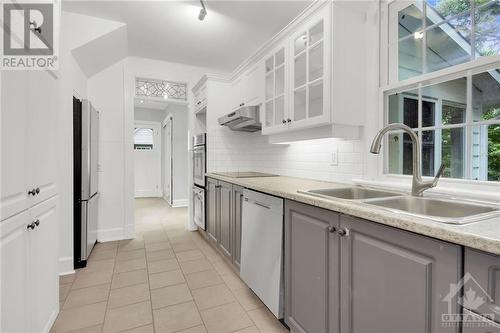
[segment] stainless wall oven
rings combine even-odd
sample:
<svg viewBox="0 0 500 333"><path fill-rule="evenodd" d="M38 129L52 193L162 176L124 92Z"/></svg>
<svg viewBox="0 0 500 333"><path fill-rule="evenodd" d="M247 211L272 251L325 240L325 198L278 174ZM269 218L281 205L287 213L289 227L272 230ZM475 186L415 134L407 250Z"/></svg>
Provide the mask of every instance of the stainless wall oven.
<svg viewBox="0 0 500 333"><path fill-rule="evenodd" d="M206 162L206 133L193 136L193 176L192 197L192 204L193 220L198 227L205 230L205 184Z"/></svg>
<svg viewBox="0 0 500 333"><path fill-rule="evenodd" d="M199 135L193 136L193 178L194 184L201 187L205 187L206 160L206 134L204 133Z"/></svg>

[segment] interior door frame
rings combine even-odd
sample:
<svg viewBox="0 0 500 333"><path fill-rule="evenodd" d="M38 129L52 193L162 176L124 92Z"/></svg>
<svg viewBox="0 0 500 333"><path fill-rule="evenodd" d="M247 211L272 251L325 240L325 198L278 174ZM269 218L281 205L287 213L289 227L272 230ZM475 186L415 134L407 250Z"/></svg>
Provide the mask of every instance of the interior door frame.
<svg viewBox="0 0 500 333"><path fill-rule="evenodd" d="M174 137L173 133L174 129L173 123L174 123L173 115L169 113L162 123L162 128L165 128L165 135L163 144L165 164L165 170L168 162L170 166L170 175L169 184L170 192L167 201L165 198L166 193L164 193L164 198L170 206L173 206L173 179L174 169L173 165L174 147L173 141ZM170 159L167 155L167 149L168 145L170 149ZM171 136L167 137L167 127L168 125L170 135ZM166 172L165 173L164 182L167 180L167 176ZM163 188L165 188L164 183ZM170 142L167 141L170 140Z"/></svg>
<svg viewBox="0 0 500 333"><path fill-rule="evenodd" d="M153 197L162 197L161 166L161 153L163 148L163 144L161 138L161 132L162 126L160 122L156 121L152 121L134 120L134 128L139 127L151 127L157 133L154 133L154 150L158 149L160 156L159 163L160 161L159 171L157 176L156 174L156 181L158 185L155 193ZM134 198L147 197L151 197L150 195L146 196L138 195L134 186ZM132 149L136 154L136 152L133 146ZM147 152L149 151L144 151Z"/></svg>

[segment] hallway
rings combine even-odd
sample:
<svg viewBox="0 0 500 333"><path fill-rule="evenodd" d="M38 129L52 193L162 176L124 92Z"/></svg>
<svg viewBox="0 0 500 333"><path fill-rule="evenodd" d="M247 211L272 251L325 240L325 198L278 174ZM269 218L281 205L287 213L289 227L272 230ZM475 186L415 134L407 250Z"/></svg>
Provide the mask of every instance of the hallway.
<svg viewBox="0 0 500 333"><path fill-rule="evenodd" d="M230 332L261 333L287 332L222 259L198 233L186 231L187 208L171 208L161 199L135 199L136 239L96 244L86 268L78 270L76 274L60 277L60 303L61 311L51 332L157 332L206 332L221 333Z"/></svg>

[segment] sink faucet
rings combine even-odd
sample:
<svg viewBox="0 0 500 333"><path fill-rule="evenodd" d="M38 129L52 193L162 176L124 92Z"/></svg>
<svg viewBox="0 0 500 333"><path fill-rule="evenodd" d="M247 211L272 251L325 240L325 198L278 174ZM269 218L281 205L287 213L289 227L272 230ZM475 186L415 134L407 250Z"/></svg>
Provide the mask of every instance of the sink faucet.
<svg viewBox="0 0 500 333"><path fill-rule="evenodd" d="M413 169L412 190L411 192L413 196L422 196L423 192L428 189L436 186L444 170L444 164L441 165L435 177L432 181L422 181L422 173L420 160L421 152L419 139L416 133L409 127L401 123L394 123L386 126L379 131L375 137L370 148L370 152L374 154L379 154L383 137L387 132L395 130L401 130L407 133L410 137L412 142L413 160Z"/></svg>

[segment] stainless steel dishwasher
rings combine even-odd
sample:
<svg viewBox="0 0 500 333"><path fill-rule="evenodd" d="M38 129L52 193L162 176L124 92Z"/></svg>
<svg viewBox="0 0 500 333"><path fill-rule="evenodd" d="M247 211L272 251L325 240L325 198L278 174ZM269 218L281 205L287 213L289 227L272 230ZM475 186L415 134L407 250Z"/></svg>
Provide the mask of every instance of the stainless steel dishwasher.
<svg viewBox="0 0 500 333"><path fill-rule="evenodd" d="M244 190L244 198L242 211L241 261L240 276L245 282L279 320L283 315L283 224L283 199L249 190Z"/></svg>

